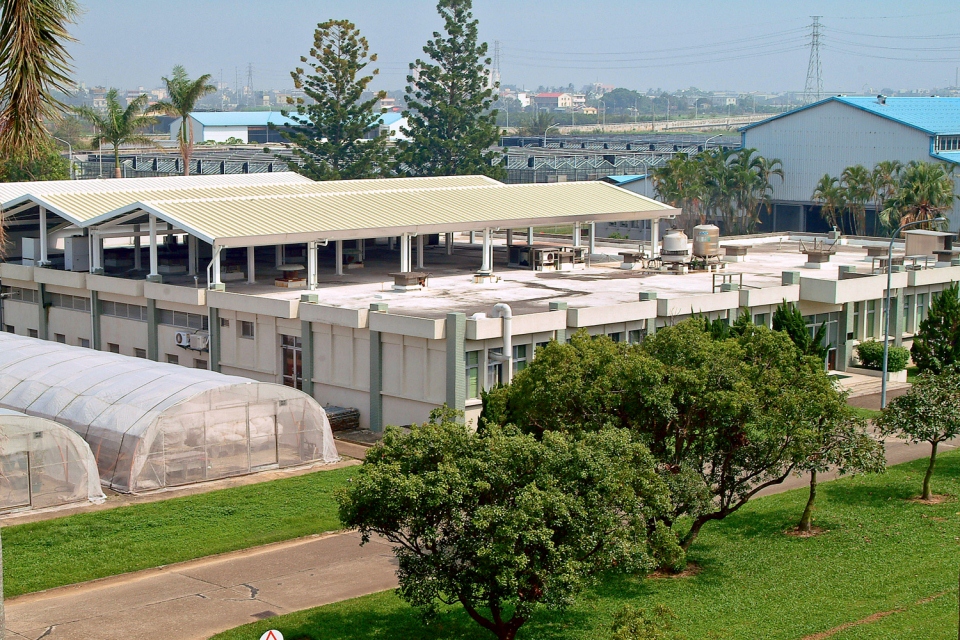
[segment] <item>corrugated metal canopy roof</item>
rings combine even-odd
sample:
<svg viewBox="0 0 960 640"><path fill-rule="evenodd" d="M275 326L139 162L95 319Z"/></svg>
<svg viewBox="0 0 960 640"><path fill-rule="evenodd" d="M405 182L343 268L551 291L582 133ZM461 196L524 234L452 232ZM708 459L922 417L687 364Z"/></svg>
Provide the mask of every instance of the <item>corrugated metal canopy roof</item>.
<svg viewBox="0 0 960 640"><path fill-rule="evenodd" d="M98 222L104 215L138 201L256 196L278 196L295 194L396 189L401 185L425 187L501 184L483 176L461 176L436 178L390 179L315 182L292 172L273 174L252 174L166 178L119 179L96 181L66 181L27 183L19 183L18 196L4 202L3 209L9 209L25 203L37 204L81 227ZM116 185L116 183L135 183L135 185Z"/></svg>
<svg viewBox="0 0 960 640"><path fill-rule="evenodd" d="M678 214L678 209L603 182L571 182L573 183L466 186L431 188L410 188L342 193L310 193L291 195L141 201L111 213L110 218L141 210L148 212L208 242L222 246L248 246L381 236L475 230L491 227L516 227L596 221L652 219Z"/></svg>

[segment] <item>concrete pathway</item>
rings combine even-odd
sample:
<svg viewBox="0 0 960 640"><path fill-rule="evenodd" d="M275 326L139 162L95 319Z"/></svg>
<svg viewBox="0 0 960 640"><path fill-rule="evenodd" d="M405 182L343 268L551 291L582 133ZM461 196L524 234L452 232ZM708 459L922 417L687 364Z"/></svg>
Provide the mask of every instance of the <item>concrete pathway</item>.
<svg viewBox="0 0 960 640"><path fill-rule="evenodd" d="M389 546L378 540L360 548L358 533L350 532L311 537L167 566L22 596L6 602L8 637L18 640L155 640L203 640L214 634L256 620L394 588L396 563ZM885 441L889 465L929 456L929 445L909 445L893 439ZM760 494L776 493L808 485L807 477L794 477ZM941 452L955 448L960 441L941 444ZM822 474L821 481L832 479L836 474Z"/></svg>
<svg viewBox="0 0 960 640"><path fill-rule="evenodd" d="M7 601L7 637L19 640L161 640L199 640L249 622L396 587L396 562L389 545L375 540L360 548L359 534L352 532L318 536L147 570L18 597Z"/></svg>

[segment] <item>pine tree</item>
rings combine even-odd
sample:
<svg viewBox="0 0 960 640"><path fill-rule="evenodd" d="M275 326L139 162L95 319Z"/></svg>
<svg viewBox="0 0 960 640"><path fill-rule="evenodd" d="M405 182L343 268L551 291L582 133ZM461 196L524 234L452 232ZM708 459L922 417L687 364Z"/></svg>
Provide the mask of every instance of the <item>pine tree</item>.
<svg viewBox="0 0 960 640"><path fill-rule="evenodd" d="M825 361L827 356L827 349L824 345L826 333L826 324L822 324L812 337L807 329L805 320L796 305L784 301L776 310L772 318L773 330L786 332L793 342L801 351L805 355L817 357L820 361Z"/></svg>
<svg viewBox="0 0 960 640"><path fill-rule="evenodd" d="M914 361L921 373L928 371L938 375L944 368L954 365L960 365L960 285L955 283L933 299L928 315L920 324L919 330L915 336L911 352Z"/></svg>
<svg viewBox="0 0 960 640"><path fill-rule="evenodd" d="M363 101L363 94L379 70L375 69L368 75L359 75L367 66L377 60L377 54L369 54L369 45L354 24L345 20L330 20L318 24L309 56L302 56L300 60L310 68L299 67L291 73L295 86L316 102L308 105L302 98L297 100L296 112L290 116L297 124L282 133L283 137L297 145L293 154L303 162L289 162L290 169L315 180L331 180L381 177L388 171L390 156L385 135L377 135L371 139L364 139L369 132L377 128L380 114L374 107L377 101L386 95L382 91Z"/></svg>
<svg viewBox="0 0 960 640"><path fill-rule="evenodd" d="M498 142L497 111L490 108L496 99L494 87L488 86L486 70L492 61L487 56L487 43L477 43L477 20L472 17L472 0L440 0L437 8L445 23L445 35L436 31L423 49L432 62L419 59L410 65L406 94L408 127L403 132L411 138L399 144L399 172L416 176L430 176L482 174L497 179L505 178L505 169L499 164L500 154L489 148Z"/></svg>

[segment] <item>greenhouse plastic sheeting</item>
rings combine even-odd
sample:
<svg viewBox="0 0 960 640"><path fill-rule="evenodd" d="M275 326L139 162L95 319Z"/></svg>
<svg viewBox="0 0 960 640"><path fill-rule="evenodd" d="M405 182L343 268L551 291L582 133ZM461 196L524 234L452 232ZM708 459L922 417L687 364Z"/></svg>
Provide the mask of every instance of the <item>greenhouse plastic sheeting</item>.
<svg viewBox="0 0 960 640"><path fill-rule="evenodd" d="M64 426L48 420L5 409L0 409L0 511L50 507L85 501L100 503L106 499L101 489L97 465L89 447L77 433Z"/></svg>
<svg viewBox="0 0 960 640"><path fill-rule="evenodd" d="M0 406L53 420L72 428L86 440L96 458L102 484L120 492L134 492L213 479L315 461L333 462L339 459L325 412L313 398L292 388L242 378L8 334L0 332Z"/></svg>

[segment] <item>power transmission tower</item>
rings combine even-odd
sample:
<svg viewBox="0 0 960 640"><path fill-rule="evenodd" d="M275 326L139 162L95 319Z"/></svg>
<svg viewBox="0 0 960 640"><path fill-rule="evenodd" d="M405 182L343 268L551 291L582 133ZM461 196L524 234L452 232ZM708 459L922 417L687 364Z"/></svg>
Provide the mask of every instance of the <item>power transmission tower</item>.
<svg viewBox="0 0 960 640"><path fill-rule="evenodd" d="M810 55L802 103L805 104L821 100L823 92L822 69L820 54L820 40L821 34L820 30L821 26L819 21L822 16L812 16L813 21L811 28Z"/></svg>
<svg viewBox="0 0 960 640"><path fill-rule="evenodd" d="M493 65L491 75L491 82L492 86L497 86L501 80L501 73L500 62L501 58L500 47L500 41L496 40L494 44L494 52Z"/></svg>
<svg viewBox="0 0 960 640"><path fill-rule="evenodd" d="M247 87L251 94L253 93L253 68L252 63L248 63L247 76Z"/></svg>

